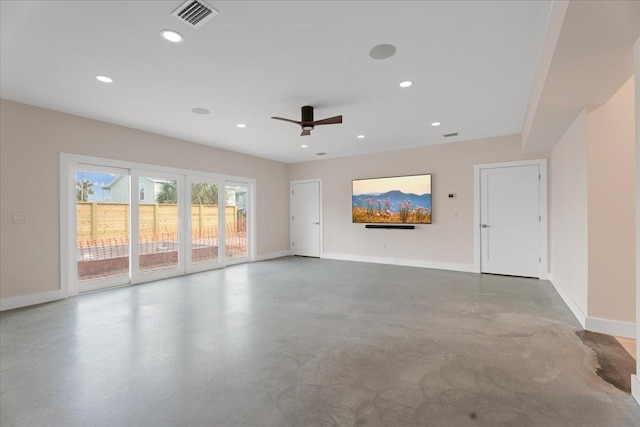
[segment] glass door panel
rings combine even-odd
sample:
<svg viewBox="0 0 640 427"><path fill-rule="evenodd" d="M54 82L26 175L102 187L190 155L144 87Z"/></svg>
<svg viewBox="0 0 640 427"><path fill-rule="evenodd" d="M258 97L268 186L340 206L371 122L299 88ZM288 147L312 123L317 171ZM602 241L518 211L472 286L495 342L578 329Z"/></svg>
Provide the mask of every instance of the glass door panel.
<svg viewBox="0 0 640 427"><path fill-rule="evenodd" d="M226 204L225 219L226 253L226 258L230 261L245 261L248 257L247 234L247 226L248 190L247 186L235 183L227 183L225 187L225 200Z"/></svg>
<svg viewBox="0 0 640 427"><path fill-rule="evenodd" d="M219 214L220 210L219 205L219 185L196 179L191 182L191 264L198 264L217 263L219 256L219 231L220 223Z"/></svg>
<svg viewBox="0 0 640 427"><path fill-rule="evenodd" d="M179 205L178 205L180 189L178 179L168 179L164 177L139 176L137 185L138 193L138 222L139 226L138 233L139 239L138 244L139 272L147 272L179 268L180 226Z"/></svg>
<svg viewBox="0 0 640 427"><path fill-rule="evenodd" d="M76 279L77 293L130 283L130 193L129 189L130 178L127 170L86 165L78 165L75 171L75 181L76 257L77 263Z"/></svg>

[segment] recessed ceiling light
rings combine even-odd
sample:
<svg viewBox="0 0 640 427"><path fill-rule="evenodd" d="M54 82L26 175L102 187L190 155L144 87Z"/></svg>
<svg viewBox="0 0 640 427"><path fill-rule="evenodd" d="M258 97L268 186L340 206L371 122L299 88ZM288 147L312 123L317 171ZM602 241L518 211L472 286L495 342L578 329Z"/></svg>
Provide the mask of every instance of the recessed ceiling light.
<svg viewBox="0 0 640 427"><path fill-rule="evenodd" d="M373 59L379 60L388 59L396 53L396 47L390 44L381 44L373 47L368 55Z"/></svg>
<svg viewBox="0 0 640 427"><path fill-rule="evenodd" d="M412 86L413 82L411 81L404 81L399 84L400 87L405 88Z"/></svg>
<svg viewBox="0 0 640 427"><path fill-rule="evenodd" d="M308 145L307 144L303 144L302 143L301 148L308 148Z"/></svg>
<svg viewBox="0 0 640 427"><path fill-rule="evenodd" d="M433 122L431 125L435 127L435 126L439 126L442 124L439 122Z"/></svg>
<svg viewBox="0 0 640 427"><path fill-rule="evenodd" d="M247 127L246 124L240 123L236 125L239 128L245 128Z"/></svg>
<svg viewBox="0 0 640 427"><path fill-rule="evenodd" d="M192 108L192 112L196 114L205 115L210 113L210 111L204 108Z"/></svg>
<svg viewBox="0 0 640 427"><path fill-rule="evenodd" d="M111 83L114 81L110 77L102 75L95 75L94 78L99 81L103 83Z"/></svg>
<svg viewBox="0 0 640 427"><path fill-rule="evenodd" d="M166 40L173 43L180 43L184 41L184 40L183 36L179 33L173 30L170 30L166 29L161 31L161 36Z"/></svg>
<svg viewBox="0 0 640 427"><path fill-rule="evenodd" d="M357 138L360 139L364 139L365 137L365 135L357 135Z"/></svg>

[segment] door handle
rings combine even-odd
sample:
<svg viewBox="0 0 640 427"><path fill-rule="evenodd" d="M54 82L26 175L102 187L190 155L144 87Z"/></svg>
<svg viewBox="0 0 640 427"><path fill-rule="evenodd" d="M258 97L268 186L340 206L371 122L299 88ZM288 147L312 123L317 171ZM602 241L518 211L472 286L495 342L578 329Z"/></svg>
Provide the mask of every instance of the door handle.
<svg viewBox="0 0 640 427"><path fill-rule="evenodd" d="M486 224L482 224L481 227L482 228L490 228L491 226Z"/></svg>
<svg viewBox="0 0 640 427"><path fill-rule="evenodd" d="M313 224L317 225L321 224L319 222L314 222Z"/></svg>

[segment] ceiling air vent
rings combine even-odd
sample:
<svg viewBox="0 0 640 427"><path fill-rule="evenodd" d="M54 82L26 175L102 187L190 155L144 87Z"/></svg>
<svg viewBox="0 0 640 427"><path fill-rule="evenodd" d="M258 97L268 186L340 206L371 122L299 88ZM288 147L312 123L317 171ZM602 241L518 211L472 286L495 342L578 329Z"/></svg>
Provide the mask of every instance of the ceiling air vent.
<svg viewBox="0 0 640 427"><path fill-rule="evenodd" d="M218 14L218 11L200 0L188 0L172 13L172 15L196 29L200 27Z"/></svg>
<svg viewBox="0 0 640 427"><path fill-rule="evenodd" d="M452 133L444 134L443 137L451 137L458 136L458 135L457 131L456 133Z"/></svg>

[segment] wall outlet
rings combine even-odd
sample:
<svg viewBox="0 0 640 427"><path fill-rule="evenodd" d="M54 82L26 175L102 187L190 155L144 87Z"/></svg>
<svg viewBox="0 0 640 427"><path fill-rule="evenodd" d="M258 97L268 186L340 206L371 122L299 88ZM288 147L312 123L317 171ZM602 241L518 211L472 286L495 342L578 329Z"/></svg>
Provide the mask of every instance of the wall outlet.
<svg viewBox="0 0 640 427"><path fill-rule="evenodd" d="M448 196L450 198L456 198L456 193L449 193Z"/></svg>
<svg viewBox="0 0 640 427"><path fill-rule="evenodd" d="M17 224L22 223L26 223L26 215L24 214L13 213L13 222Z"/></svg>

